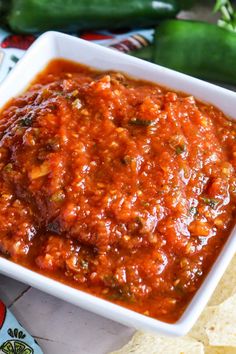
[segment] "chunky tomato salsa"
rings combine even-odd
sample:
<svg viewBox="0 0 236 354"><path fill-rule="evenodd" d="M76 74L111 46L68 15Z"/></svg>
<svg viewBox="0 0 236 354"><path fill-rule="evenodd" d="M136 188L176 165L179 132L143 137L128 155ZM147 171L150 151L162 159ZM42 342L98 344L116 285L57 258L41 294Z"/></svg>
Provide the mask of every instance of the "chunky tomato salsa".
<svg viewBox="0 0 236 354"><path fill-rule="evenodd" d="M70 285L152 317L168 322L175 322L181 315L203 280L223 246L232 228L235 216L236 196L236 124L227 118L215 107L198 102L193 97L171 91L148 82L131 79L118 72L99 72L65 61L58 60L51 62L24 94L11 100L0 113L0 250L2 255L18 263Z"/></svg>

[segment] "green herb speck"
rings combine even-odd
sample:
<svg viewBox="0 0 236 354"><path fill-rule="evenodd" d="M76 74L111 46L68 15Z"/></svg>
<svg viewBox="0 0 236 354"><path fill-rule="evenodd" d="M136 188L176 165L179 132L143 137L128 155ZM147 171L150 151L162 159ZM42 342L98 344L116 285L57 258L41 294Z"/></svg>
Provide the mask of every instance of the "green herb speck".
<svg viewBox="0 0 236 354"><path fill-rule="evenodd" d="M184 151L185 153L185 145L183 144L184 145L179 145L175 147L175 151L177 155L181 155Z"/></svg>
<svg viewBox="0 0 236 354"><path fill-rule="evenodd" d="M152 120L146 120L137 118L133 118L129 120L129 124L132 125L145 127L153 125L154 121Z"/></svg>
<svg viewBox="0 0 236 354"><path fill-rule="evenodd" d="M209 206L213 209L215 209L218 203L218 201L216 199L212 198L205 197L201 197L201 198L204 202L205 204Z"/></svg>
<svg viewBox="0 0 236 354"><path fill-rule="evenodd" d="M21 119L19 123L21 127L30 127L32 124L32 117L30 116L28 116L26 117L22 119Z"/></svg>
<svg viewBox="0 0 236 354"><path fill-rule="evenodd" d="M80 262L81 266L84 270L88 270L89 266L89 262L86 260L81 260Z"/></svg>

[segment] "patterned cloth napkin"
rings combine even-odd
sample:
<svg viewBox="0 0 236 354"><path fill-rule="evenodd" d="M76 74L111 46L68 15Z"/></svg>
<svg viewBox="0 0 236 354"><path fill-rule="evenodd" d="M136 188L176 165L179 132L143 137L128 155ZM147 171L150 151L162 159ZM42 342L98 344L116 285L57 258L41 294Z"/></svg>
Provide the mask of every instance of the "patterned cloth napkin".
<svg viewBox="0 0 236 354"><path fill-rule="evenodd" d="M153 29L141 30L135 30L127 32L123 31L110 32L106 31L90 32L76 33L70 33L71 35L106 46L119 50L123 52L127 52L131 50L137 49L147 45L151 42L153 37L154 31ZM25 52L35 40L38 37L34 35L15 35L0 29L0 82L2 81L18 60L22 57Z"/></svg>
<svg viewBox="0 0 236 354"><path fill-rule="evenodd" d="M44 354L34 339L30 335L19 323L13 315L0 300L0 354ZM99 44L107 46L125 52L143 47L149 44L153 36L154 30L149 29L147 30L142 30L126 32L125 31L117 33L104 31L100 32L86 32L78 34L73 33L71 34L86 40L93 41ZM35 40L38 37L34 35L15 35L0 29L0 82L5 78L8 73L18 61L23 56L25 52Z"/></svg>
<svg viewBox="0 0 236 354"><path fill-rule="evenodd" d="M3 354L44 354L36 342L29 334L19 323L9 310L5 306L0 300L0 353Z"/></svg>

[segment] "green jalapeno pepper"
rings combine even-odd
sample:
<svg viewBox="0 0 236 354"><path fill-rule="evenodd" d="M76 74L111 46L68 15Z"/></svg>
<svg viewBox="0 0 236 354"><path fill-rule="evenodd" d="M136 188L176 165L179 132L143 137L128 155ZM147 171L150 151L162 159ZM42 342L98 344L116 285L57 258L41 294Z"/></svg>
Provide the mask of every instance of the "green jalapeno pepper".
<svg viewBox="0 0 236 354"><path fill-rule="evenodd" d="M12 31L26 33L40 32L52 29L69 30L102 29L114 29L128 27L139 27L152 26L157 24L158 20L175 17L179 10L179 5L178 0L84 0L0 0L0 13L4 13L5 21Z"/></svg>
<svg viewBox="0 0 236 354"><path fill-rule="evenodd" d="M190 21L172 20L168 20L159 25L155 32L154 44L139 51L133 53L135 56L152 61L158 64L190 75L210 81L229 84L236 85L236 33L227 30L216 25L207 23Z"/></svg>

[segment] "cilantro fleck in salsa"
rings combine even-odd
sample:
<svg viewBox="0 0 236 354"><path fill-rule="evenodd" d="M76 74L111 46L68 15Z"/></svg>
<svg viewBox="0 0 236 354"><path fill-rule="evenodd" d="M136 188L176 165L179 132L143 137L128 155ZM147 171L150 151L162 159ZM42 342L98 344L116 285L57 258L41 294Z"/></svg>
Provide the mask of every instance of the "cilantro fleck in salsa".
<svg viewBox="0 0 236 354"><path fill-rule="evenodd" d="M51 62L24 94L11 100L0 113L0 247L1 255L29 268L70 285L152 317L168 322L177 321L202 282L227 239L235 221L236 191L236 124L216 108L196 101L193 97L171 91L148 82L134 80L116 72L98 72L61 59Z"/></svg>

